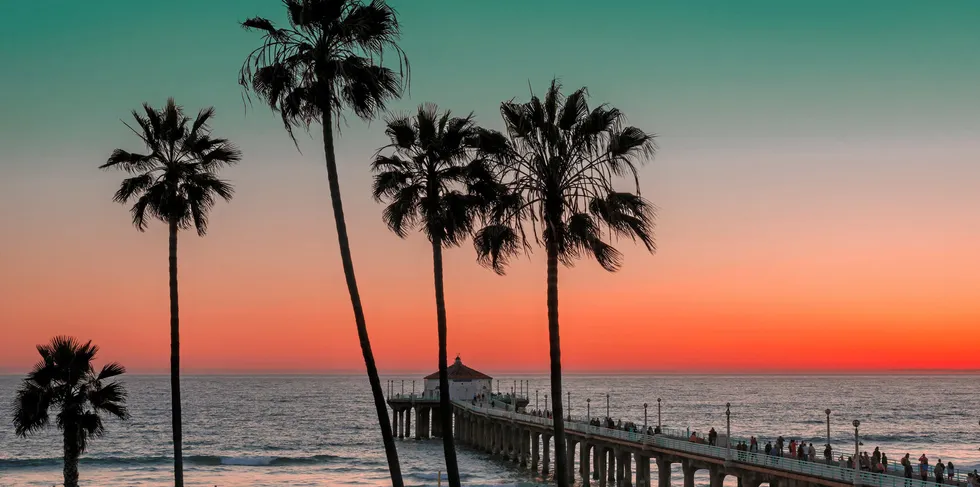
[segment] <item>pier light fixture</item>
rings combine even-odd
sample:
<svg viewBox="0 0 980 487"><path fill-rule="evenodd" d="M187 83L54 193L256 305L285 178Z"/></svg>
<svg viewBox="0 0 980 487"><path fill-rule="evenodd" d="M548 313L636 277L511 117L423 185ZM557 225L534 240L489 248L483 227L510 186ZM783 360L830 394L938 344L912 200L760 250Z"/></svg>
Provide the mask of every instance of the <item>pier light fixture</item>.
<svg viewBox="0 0 980 487"><path fill-rule="evenodd" d="M539 397L539 390L536 389L535 394L535 410L539 410L539 401L538 403Z"/></svg>
<svg viewBox="0 0 980 487"><path fill-rule="evenodd" d="M730 444L730 437L731 433L730 422L730 403L726 403L726 461L729 462L732 460Z"/></svg>
<svg viewBox="0 0 980 487"><path fill-rule="evenodd" d="M647 417L647 411L648 405L649 404L645 403L643 404L644 410L644 423L643 428L644 434L645 434L647 427L648 422Z"/></svg>
<svg viewBox="0 0 980 487"><path fill-rule="evenodd" d="M610 407L609 409L610 401L610 395L608 392L606 395L606 417L610 419Z"/></svg>
<svg viewBox="0 0 980 487"><path fill-rule="evenodd" d="M827 408L824 412L825 412L827 420L827 446L829 447L831 443L830 438L830 419L831 409ZM831 457L832 459L832 454Z"/></svg>
<svg viewBox="0 0 980 487"><path fill-rule="evenodd" d="M401 382L401 394L404 395L405 391L405 382L403 379Z"/></svg>
<svg viewBox="0 0 980 487"><path fill-rule="evenodd" d="M547 392L544 396L545 400L545 410L548 410L548 396Z"/></svg>
<svg viewBox="0 0 980 487"><path fill-rule="evenodd" d="M661 428L661 398L657 398L658 416L658 428Z"/></svg>
<svg viewBox="0 0 980 487"><path fill-rule="evenodd" d="M570 391L567 391L567 410L568 408L567 417L567 421L571 422L571 416L570 395Z"/></svg>
<svg viewBox="0 0 980 487"><path fill-rule="evenodd" d="M856 419L852 421L855 431L855 443L854 466L854 480L853 482L855 486L860 486L859 455L859 431L860 421Z"/></svg>
<svg viewBox="0 0 980 487"><path fill-rule="evenodd" d="M416 395L415 394L415 390L416 382L414 379L412 382L412 396Z"/></svg>
<svg viewBox="0 0 980 487"><path fill-rule="evenodd" d="M586 400L587 404L587 418L588 422L591 422L591 418L590 407L591 398L587 398Z"/></svg>

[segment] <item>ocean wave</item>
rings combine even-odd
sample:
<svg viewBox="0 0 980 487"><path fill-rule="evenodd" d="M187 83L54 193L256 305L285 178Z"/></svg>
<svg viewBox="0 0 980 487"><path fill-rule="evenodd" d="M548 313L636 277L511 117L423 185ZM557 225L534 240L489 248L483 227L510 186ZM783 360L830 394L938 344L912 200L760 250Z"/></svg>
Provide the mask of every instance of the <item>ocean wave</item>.
<svg viewBox="0 0 980 487"><path fill-rule="evenodd" d="M274 456L228 456L206 455L193 455L185 457L185 464L204 466L280 466L326 464L341 458L333 455L322 454L302 457ZM172 457L156 456L146 456L142 457L82 457L79 464L111 467L116 466L142 466L163 465L172 463ZM63 460L60 456L47 458L21 459L0 459L0 468L30 468L60 466Z"/></svg>

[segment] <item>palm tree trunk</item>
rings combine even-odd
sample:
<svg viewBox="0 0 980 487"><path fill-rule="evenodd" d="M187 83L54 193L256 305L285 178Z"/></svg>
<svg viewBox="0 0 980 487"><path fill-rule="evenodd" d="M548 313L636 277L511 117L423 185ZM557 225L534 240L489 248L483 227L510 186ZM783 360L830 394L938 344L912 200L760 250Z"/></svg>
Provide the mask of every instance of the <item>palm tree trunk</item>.
<svg viewBox="0 0 980 487"><path fill-rule="evenodd" d="M179 373L180 369L179 348L179 316L177 266L177 241L178 225L176 220L172 219L169 223L169 274L171 337L171 354L172 424L174 455L174 469L175 487L183 487L182 439L181 408Z"/></svg>
<svg viewBox="0 0 980 487"><path fill-rule="evenodd" d="M439 362L439 370L440 404L439 408L442 431L444 452L446 463L448 480L450 487L460 487L459 471L452 431L452 415L448 376L447 343L447 319L444 293L442 247L440 238L434 238L432 243L433 255L435 295L437 311Z"/></svg>
<svg viewBox="0 0 980 487"><path fill-rule="evenodd" d="M64 484L65 487L78 487L79 477L78 467L79 455L79 451L77 437L77 432L72 431L73 429L77 430L78 426L74 424L65 425L63 437L64 439L64 464L63 468Z"/></svg>
<svg viewBox="0 0 980 487"><path fill-rule="evenodd" d="M566 446L562 401L564 397L562 393L562 381L560 351L560 341L558 311L558 249L554 243L549 242L547 246L547 299L551 377L552 407L554 427L555 457L555 479L558 487L569 487Z"/></svg>
<svg viewBox="0 0 980 487"><path fill-rule="evenodd" d="M403 481L391 424L370 342L355 276L341 197L332 130L331 107L323 107L322 127L324 148L329 188L344 272L354 314L360 344L378 416L393 487L403 487Z"/></svg>

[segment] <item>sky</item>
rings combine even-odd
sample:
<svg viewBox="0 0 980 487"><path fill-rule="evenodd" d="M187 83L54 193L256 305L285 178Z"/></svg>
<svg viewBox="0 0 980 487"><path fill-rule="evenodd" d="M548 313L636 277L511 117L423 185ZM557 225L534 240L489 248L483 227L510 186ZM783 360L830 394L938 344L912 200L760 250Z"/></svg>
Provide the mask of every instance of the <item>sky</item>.
<svg viewBox="0 0 980 487"><path fill-rule="evenodd" d="M593 102L620 107L634 125L656 134L660 152L640 172L642 192L659 208L656 255L621 240L626 265L612 274L587 259L559 272L563 367L569 372L809 372L980 369L980 256L980 4L974 1L619 1L615 2L392 0L403 26L402 46L411 60L411 91L390 109L402 114L427 101L460 114L475 112L479 124L500 130L499 102L543 91L555 76L570 90L587 85ZM259 39L236 24L255 14L283 21L285 11L276 0L47 2L0 2L0 66L0 373L24 373L37 358L34 346L62 333L99 343L103 359L120 361L134 372L165 372L170 362L166 227L157 223L141 234L130 223L128 208L110 201L122 175L97 170L114 148L143 149L122 123L143 101L159 107L171 95L189 111L215 106L214 133L235 141L245 154L241 164L222 173L237 186L235 199L214 209L207 238L183 233L179 245L182 366L185 372L358 372L364 368L339 258L319 137L301 135L299 152L265 106L245 108L237 81L238 67ZM377 363L382 372L436 370L437 346L430 246L420 234L402 240L386 229L370 193L370 156L386 142L382 120L368 124L350 116L337 141L340 177L357 273ZM544 258L541 251L517 262L503 278L478 266L470 243L444 253L450 353L485 371L542 371L548 364Z"/></svg>

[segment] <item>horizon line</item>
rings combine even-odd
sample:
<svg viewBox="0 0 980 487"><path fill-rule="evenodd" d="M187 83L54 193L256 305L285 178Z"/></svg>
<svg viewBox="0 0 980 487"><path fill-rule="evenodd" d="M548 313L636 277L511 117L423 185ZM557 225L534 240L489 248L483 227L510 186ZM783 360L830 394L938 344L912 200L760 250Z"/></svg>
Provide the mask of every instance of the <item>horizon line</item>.
<svg viewBox="0 0 980 487"><path fill-rule="evenodd" d="M891 369L869 370L816 370L697 370L675 371L651 370L630 370L618 371L600 370L596 371L582 370L563 372L563 376L716 376L741 376L745 377L760 376L825 376L829 377L842 376L882 376L886 375L901 376L965 376L980 375L980 369ZM180 372L182 376L342 376L365 376L365 371L348 369L334 370L270 370L201 369ZM519 371L513 370L494 371L487 375L526 376L550 375L550 370ZM378 377L395 376L417 376L421 378L432 373L415 370L397 370L380 373ZM148 370L126 371L129 376L170 376L169 370ZM11 376L22 376L25 372L0 370L0 377Z"/></svg>

